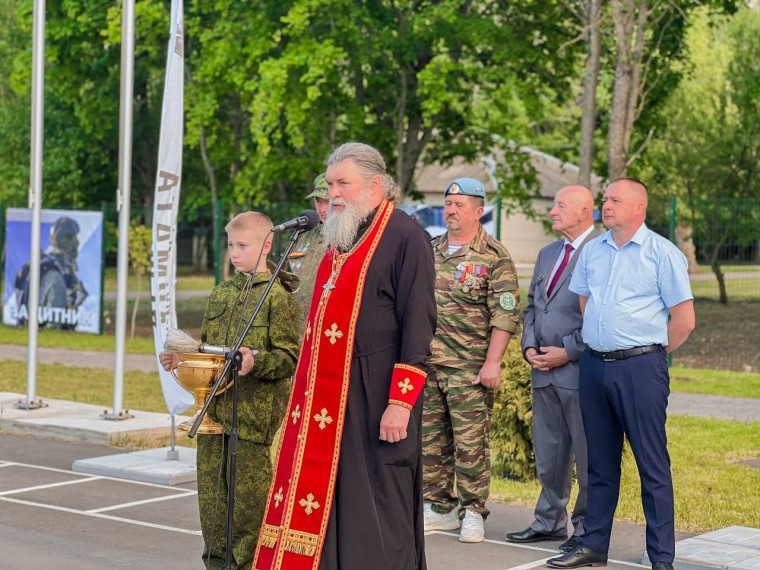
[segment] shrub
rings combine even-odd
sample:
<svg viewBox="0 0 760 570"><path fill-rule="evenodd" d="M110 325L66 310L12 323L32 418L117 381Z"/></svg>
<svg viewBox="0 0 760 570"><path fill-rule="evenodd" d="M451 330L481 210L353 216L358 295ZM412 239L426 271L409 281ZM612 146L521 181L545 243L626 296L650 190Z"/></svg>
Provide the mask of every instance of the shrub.
<svg viewBox="0 0 760 570"><path fill-rule="evenodd" d="M501 385L495 396L495 401L491 426L491 461L493 474L508 478L526 480L536 478L532 436L532 403L531 368L522 356L519 340L513 338L504 357L505 366L502 370Z"/></svg>

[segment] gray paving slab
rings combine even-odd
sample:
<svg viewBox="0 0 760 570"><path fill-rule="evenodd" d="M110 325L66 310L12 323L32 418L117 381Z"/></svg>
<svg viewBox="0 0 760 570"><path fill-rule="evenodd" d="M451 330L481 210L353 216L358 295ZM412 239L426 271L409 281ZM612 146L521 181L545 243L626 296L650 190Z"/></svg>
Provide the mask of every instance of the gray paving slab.
<svg viewBox="0 0 760 570"><path fill-rule="evenodd" d="M675 570L701 570L708 568L755 570L760 569L760 529L737 526L731 526L676 542L674 566ZM642 564L649 564L649 557L645 554L642 558Z"/></svg>
<svg viewBox="0 0 760 570"><path fill-rule="evenodd" d="M171 448L163 447L126 453L105 455L100 457L87 458L75 460L72 465L72 471L80 473L86 473L166 485L174 485L196 481L196 448L175 447L179 458L175 460L168 460L167 455Z"/></svg>
<svg viewBox="0 0 760 570"><path fill-rule="evenodd" d="M14 402L25 401L25 395L0 391L0 430L18 434L24 434L55 438L61 440L102 444L114 443L123 438L138 439L164 437L171 434L171 418L168 413L163 414L139 411L130 411L135 416L130 419L119 421L106 420L99 416L106 410L99 406L46 398L47 407L31 410L25 410L14 407Z"/></svg>

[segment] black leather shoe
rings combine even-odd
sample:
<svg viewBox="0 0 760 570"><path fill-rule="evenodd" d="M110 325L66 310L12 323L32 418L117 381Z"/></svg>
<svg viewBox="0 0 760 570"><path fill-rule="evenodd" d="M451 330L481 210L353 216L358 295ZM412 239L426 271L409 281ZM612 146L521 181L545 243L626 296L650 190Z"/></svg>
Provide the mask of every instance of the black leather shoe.
<svg viewBox="0 0 760 570"><path fill-rule="evenodd" d="M607 565L607 555L589 549L583 546L578 546L577 548L559 557L547 560L547 565L554 568L572 569L587 566L597 567Z"/></svg>
<svg viewBox="0 0 760 570"><path fill-rule="evenodd" d="M575 536L571 536L567 541L563 543L558 547L560 551L565 552L569 552L571 551L580 545ZM657 570L662 570L661 568Z"/></svg>
<svg viewBox="0 0 760 570"><path fill-rule="evenodd" d="M661 561L657 561L652 563L652 570L673 570L673 567L671 563Z"/></svg>
<svg viewBox="0 0 760 570"><path fill-rule="evenodd" d="M554 535L537 531L529 527L523 531L519 532L508 533L506 536L507 541L518 543L529 543L542 541L559 540L565 540L568 536L564 534L560 535Z"/></svg>

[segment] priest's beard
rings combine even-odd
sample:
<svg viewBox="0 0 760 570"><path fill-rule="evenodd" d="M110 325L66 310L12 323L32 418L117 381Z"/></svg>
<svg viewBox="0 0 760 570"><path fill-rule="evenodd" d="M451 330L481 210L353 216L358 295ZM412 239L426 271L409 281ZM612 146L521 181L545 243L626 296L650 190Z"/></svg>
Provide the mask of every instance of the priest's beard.
<svg viewBox="0 0 760 570"><path fill-rule="evenodd" d="M330 201L327 220L323 223L323 231L328 247L332 246L342 251L347 251L352 248L355 242L360 224L372 210L369 192L360 192L357 202L353 203L340 199ZM344 206L343 211L334 210L334 205Z"/></svg>

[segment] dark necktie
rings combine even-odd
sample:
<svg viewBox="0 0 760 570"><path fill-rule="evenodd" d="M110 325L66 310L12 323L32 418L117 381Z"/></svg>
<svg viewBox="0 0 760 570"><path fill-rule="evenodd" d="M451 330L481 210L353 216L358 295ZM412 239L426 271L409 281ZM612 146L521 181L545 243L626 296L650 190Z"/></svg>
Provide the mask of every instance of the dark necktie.
<svg viewBox="0 0 760 570"><path fill-rule="evenodd" d="M559 266L552 279L547 291L547 297L551 296L552 292L569 261L570 255L574 248L573 248L572 244L568 243L565 246L565 251L564 256Z"/></svg>

